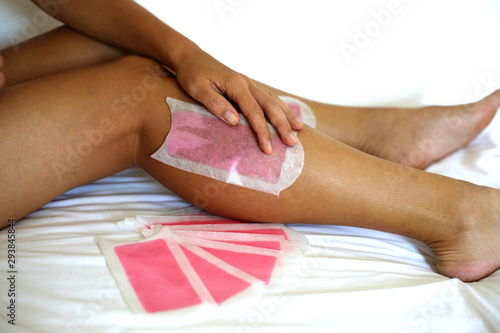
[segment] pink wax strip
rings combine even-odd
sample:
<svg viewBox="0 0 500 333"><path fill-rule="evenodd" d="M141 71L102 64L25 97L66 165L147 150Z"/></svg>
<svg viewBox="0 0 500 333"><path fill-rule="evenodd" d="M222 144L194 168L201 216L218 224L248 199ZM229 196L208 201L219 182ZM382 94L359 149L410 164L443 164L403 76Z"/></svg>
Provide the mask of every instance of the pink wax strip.
<svg viewBox="0 0 500 333"><path fill-rule="evenodd" d="M287 146L273 133L272 138L273 153L268 155L261 151L251 128L242 124L232 127L225 124L218 119L197 114L187 111L180 110L173 113L172 127L169 134L169 140L167 146L167 151L169 155L186 159L198 163L229 172L234 172L239 175L261 180L274 184L279 180Z"/></svg>
<svg viewBox="0 0 500 333"><path fill-rule="evenodd" d="M281 236L261 234L257 234L240 232L234 233L222 231L210 231L188 230L174 230L173 233L178 236L185 237L203 239L236 244L245 245L270 249L278 251L282 250L281 244L287 241Z"/></svg>
<svg viewBox="0 0 500 333"><path fill-rule="evenodd" d="M174 310L190 306L201 304L202 301L196 292L192 287L164 240L160 239L155 240L123 245L115 247L115 251L132 286L145 311L150 313L161 311Z"/></svg>
<svg viewBox="0 0 500 333"><path fill-rule="evenodd" d="M258 233L253 235L262 235L282 237L285 242L280 242L282 246L281 250L286 252L291 251L299 255L296 251L303 252L309 248L309 243L307 239L303 234L283 225L255 223L242 223L240 224L221 224L192 226L186 225L177 225L171 227L172 232L185 231L204 231L217 232L246 233L246 231L251 231L246 234L251 234L254 230Z"/></svg>
<svg viewBox="0 0 500 333"><path fill-rule="evenodd" d="M145 216L141 216L140 219L142 223L144 223L145 228L152 229L154 225L174 226L179 225L194 225L217 224L240 224L244 222L234 220L212 219L197 219L198 217L193 218L195 219L187 218L184 216L177 216L173 217L171 216L159 217L155 216L153 217Z"/></svg>
<svg viewBox="0 0 500 333"><path fill-rule="evenodd" d="M224 230L227 232L241 233L256 234L276 235L283 236L287 241L288 239L286 233L283 229L278 229L280 228L275 229L271 229L265 228L267 229L257 229L237 230Z"/></svg>
<svg viewBox="0 0 500 333"><path fill-rule="evenodd" d="M272 256L250 253L235 252L226 250L202 247L200 247L204 250L231 265L263 281L268 284L271 278L272 273L276 263L276 257Z"/></svg>
<svg viewBox="0 0 500 333"><path fill-rule="evenodd" d="M259 253L262 254L275 254L280 253L286 258L290 259L301 255L300 248L298 247L292 242L281 235L258 234L239 232L235 233L231 232L207 230L193 230L195 229L183 230L175 229L171 231L176 235L193 239L197 239L215 241L220 243L245 245L251 247L255 247L272 250L275 252L269 253ZM237 252L245 252L244 250Z"/></svg>
<svg viewBox="0 0 500 333"><path fill-rule="evenodd" d="M159 223L166 226L181 225L194 225L213 224L239 224L244 222L233 220L202 220L198 221L196 220L192 220L194 221L189 221L169 222L161 222Z"/></svg>
<svg viewBox="0 0 500 333"><path fill-rule="evenodd" d="M279 242L273 241L227 241L225 242L236 244L252 246L270 249L275 250L280 250L281 246Z"/></svg>
<svg viewBox="0 0 500 333"><path fill-rule="evenodd" d="M221 224L212 225L208 224L204 225L193 226L193 228L198 228L195 230L203 231L201 230L216 232L222 232L241 233L254 234L273 235L280 236L287 240L289 240L288 236L285 230L280 228L265 228L259 229L257 224L246 223L248 224L241 224L237 225L237 228L234 228L232 224L227 225ZM191 229L189 225L180 224L178 225L172 225L172 230L194 230L196 229Z"/></svg>
<svg viewBox="0 0 500 333"><path fill-rule="evenodd" d="M222 269L195 254L181 245L181 248L191 265L198 275L203 283L210 293L215 301L219 304L243 291L251 286L250 283L230 274Z"/></svg>
<svg viewBox="0 0 500 333"><path fill-rule="evenodd" d="M300 105L296 103L287 103L287 105L289 108L295 115L299 120L302 120L301 110L300 109Z"/></svg>

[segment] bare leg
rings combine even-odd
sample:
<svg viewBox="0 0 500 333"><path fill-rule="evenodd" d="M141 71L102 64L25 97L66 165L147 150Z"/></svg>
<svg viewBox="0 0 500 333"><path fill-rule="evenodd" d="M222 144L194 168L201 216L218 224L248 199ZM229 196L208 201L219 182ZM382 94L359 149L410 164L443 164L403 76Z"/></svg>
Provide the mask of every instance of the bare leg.
<svg viewBox="0 0 500 333"><path fill-rule="evenodd" d="M0 160L0 199L2 203L0 211L0 226L4 226L8 218L19 219L39 208L61 194L73 188L113 174L133 165L134 152L137 148L139 127L141 122L132 94L139 94L143 91L150 92L145 87L154 88L160 84L153 78L157 76L154 66L139 68L125 65L131 61L124 59L105 66L106 70L96 67L65 72L0 90L0 155L5 157ZM142 99L146 99L148 95L137 95Z"/></svg>
<svg viewBox="0 0 500 333"><path fill-rule="evenodd" d="M114 47L101 43L79 33L65 26L53 30L28 41L1 51L5 61L4 71L6 80L6 85L13 85L61 72L74 69L102 63L125 56L127 53Z"/></svg>
<svg viewBox="0 0 500 333"><path fill-rule="evenodd" d="M351 107L332 105L301 99L311 106L317 119L317 129L322 132L352 147L367 153L390 161L420 169L424 169L432 163L465 146L473 139L491 122L500 106L500 89L485 98L475 103L452 106L431 106L416 108L358 107ZM274 93L281 95L286 93L271 87L265 86Z"/></svg>
<svg viewBox="0 0 500 333"><path fill-rule="evenodd" d="M367 153L397 163L421 169L454 151L463 147L479 134L492 120L500 104L500 90L490 96L476 103L449 107L439 107L435 106L411 109L405 108L369 108L336 106L303 99L314 111L318 121L317 129L342 142ZM126 53L111 46L98 42L68 28L62 27L31 40L27 43L2 51L6 61L5 71L8 85L19 83L75 68L98 64L124 56ZM268 86L269 90L277 94L285 95L289 94Z"/></svg>
<svg viewBox="0 0 500 333"><path fill-rule="evenodd" d="M138 163L161 183L188 201L213 213L238 219L258 222L309 223L353 226L380 230L400 234L421 240L429 244L437 256L439 270L445 275L471 281L479 279L491 273L500 266L500 250L485 243L488 237L494 238L491 244L500 242L500 191L432 174L386 161L363 153L308 127L297 133L305 149L305 167L299 179L277 197L267 194L226 184L169 167L149 157L163 141L165 136L160 134L166 123L157 122L154 113L149 113L151 127L144 148L138 155ZM189 97L185 95L180 99L190 101Z"/></svg>
<svg viewBox="0 0 500 333"><path fill-rule="evenodd" d="M21 218L69 189L120 171L132 165L140 165L161 183L188 201L216 214L255 222L296 222L334 224L369 228L401 234L427 242L435 252L440 270L445 275L466 280L478 280L500 267L500 196L499 191L404 167L360 152L308 127L298 133L306 153L305 166L297 181L281 193L279 197L227 184L172 168L151 158L151 154L159 148L170 129L170 112L164 100L167 96L193 102L180 88L173 77L168 78L157 72L153 61L133 56L107 64L68 72L13 87L0 95L0 155L10 157L0 160L0 179L1 225L5 226L8 218ZM200 200L200 193L205 195L205 200ZM212 192L206 196L208 187Z"/></svg>

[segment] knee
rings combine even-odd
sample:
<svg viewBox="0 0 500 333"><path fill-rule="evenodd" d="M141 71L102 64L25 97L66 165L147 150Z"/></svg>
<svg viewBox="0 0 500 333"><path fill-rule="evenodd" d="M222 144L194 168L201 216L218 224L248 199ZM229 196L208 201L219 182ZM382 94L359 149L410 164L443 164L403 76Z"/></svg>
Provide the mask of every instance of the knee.
<svg viewBox="0 0 500 333"><path fill-rule="evenodd" d="M169 132L171 119L170 111L166 102L166 97L171 97L189 102L194 102L182 89L177 82L175 77L169 73L159 64L151 59L135 55L131 55L120 59L113 62L114 70L117 76L112 79L114 83L121 86L120 93L114 100L112 108L114 112L136 123L135 129L136 139L134 146L134 165L142 165L146 159L160 147Z"/></svg>
<svg viewBox="0 0 500 333"><path fill-rule="evenodd" d="M165 78L169 77L171 75L158 63L151 59L136 55L131 55L115 60L114 64L117 68L117 74L121 77L118 79L127 85L130 95L130 99L137 104L142 102L147 99L148 94L157 89Z"/></svg>
<svg viewBox="0 0 500 333"><path fill-rule="evenodd" d="M119 66L129 69L137 68L138 69L146 67L162 67L155 60L143 56L137 55L131 54L133 55L128 55L123 57L116 60L115 63L119 64Z"/></svg>
<svg viewBox="0 0 500 333"><path fill-rule="evenodd" d="M131 144L133 163L137 165L137 157L141 149L142 143L144 138L150 135L143 135L151 129L151 123L160 122L161 110L164 104L165 82L172 80L167 72L155 61L144 57L132 55L111 62L106 65L106 79L108 87L104 86L103 89L109 89L111 98L110 103L110 111L113 117L119 120L121 127L125 131L124 135L130 135L134 138ZM164 115L165 118L169 117Z"/></svg>

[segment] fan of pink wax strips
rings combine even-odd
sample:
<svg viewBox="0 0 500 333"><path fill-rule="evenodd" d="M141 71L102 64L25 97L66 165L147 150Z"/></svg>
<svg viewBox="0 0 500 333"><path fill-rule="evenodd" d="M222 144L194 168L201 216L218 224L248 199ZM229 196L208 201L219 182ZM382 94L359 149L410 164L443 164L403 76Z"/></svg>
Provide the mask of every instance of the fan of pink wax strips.
<svg viewBox="0 0 500 333"><path fill-rule="evenodd" d="M144 236L142 240L131 242L117 242L98 238L98 244L126 302L133 312L155 312L192 309L202 306L214 306L231 299L244 299L262 290L283 267L302 255L309 245L306 237L298 232L281 224L246 223L234 220L226 219L202 212L178 215L160 216L138 216L134 219L127 219L119 224L140 231Z"/></svg>

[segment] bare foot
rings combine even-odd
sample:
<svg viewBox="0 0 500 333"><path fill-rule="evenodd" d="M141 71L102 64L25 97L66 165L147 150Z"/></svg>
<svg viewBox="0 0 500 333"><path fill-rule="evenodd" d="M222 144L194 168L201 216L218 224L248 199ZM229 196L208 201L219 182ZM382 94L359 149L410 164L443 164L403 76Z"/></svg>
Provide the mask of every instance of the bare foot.
<svg viewBox="0 0 500 333"><path fill-rule="evenodd" d="M415 109L389 109L377 108L365 110L360 119L360 128L357 133L367 133L356 146L364 152L401 164L420 169L424 169L430 164L465 146L481 132L491 121L500 105L500 89L476 103L448 107L442 106L432 106Z"/></svg>
<svg viewBox="0 0 500 333"><path fill-rule="evenodd" d="M477 281L489 275L500 268L500 190L466 184L466 187L473 188L462 202L456 216L461 216L454 221L450 221L454 227L449 227L443 239L427 241L436 255L439 273L452 278L457 278L465 282Z"/></svg>

